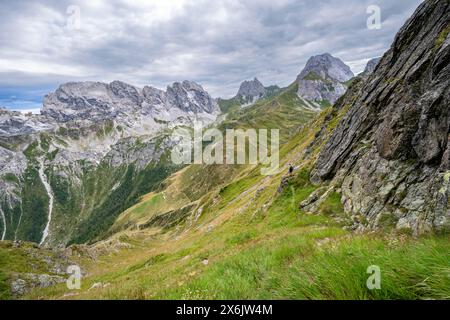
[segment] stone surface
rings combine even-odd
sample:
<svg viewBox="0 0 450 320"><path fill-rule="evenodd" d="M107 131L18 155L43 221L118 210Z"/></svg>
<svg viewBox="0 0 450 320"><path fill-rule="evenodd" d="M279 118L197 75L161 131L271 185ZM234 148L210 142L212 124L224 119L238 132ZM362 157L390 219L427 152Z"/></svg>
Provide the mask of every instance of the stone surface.
<svg viewBox="0 0 450 320"><path fill-rule="evenodd" d="M267 90L259 80L255 77L253 80L249 81L245 81L241 84L237 94L237 96L241 97L244 101L249 102L254 102L263 97L267 94Z"/></svg>
<svg viewBox="0 0 450 320"><path fill-rule="evenodd" d="M342 96L346 92L347 88L345 82L354 77L354 75L348 66L339 59L334 57L328 53L311 57L307 62L305 67L297 77L298 87L298 95L305 99L316 102L326 102L334 104L338 98Z"/></svg>
<svg viewBox="0 0 450 320"><path fill-rule="evenodd" d="M214 115L219 113L219 108L215 100L199 85L191 81L176 82L165 91L146 86L142 89L135 87L120 81L114 81L109 84L98 82L74 82L63 84L53 93L47 95L44 99L44 104L41 114L58 122L66 122L74 120L92 122L108 119L112 119L127 124L127 120L132 119L139 123L141 118L145 120L150 120L152 116L157 117L159 121L173 121L187 113Z"/></svg>
<svg viewBox="0 0 450 320"><path fill-rule="evenodd" d="M360 228L374 229L388 225L402 229L407 229L416 234L434 230L449 230L449 156L450 102L450 38L448 34L450 22L450 3L446 1L431 0L423 3L398 33L390 50L384 55L374 73L351 90L335 105L335 109L350 108L322 149L312 174L312 181L332 179L342 185L342 195L346 211L351 214L361 214L366 222L360 223Z"/></svg>
<svg viewBox="0 0 450 320"><path fill-rule="evenodd" d="M39 288L46 288L57 284L66 282L66 278L60 276L45 274L24 273L15 275L15 279L11 283L11 292L14 297L19 297L29 292L34 289Z"/></svg>
<svg viewBox="0 0 450 320"><path fill-rule="evenodd" d="M53 129L56 124L42 116L31 114L24 114L20 112L16 111L12 111L0 108L0 137L12 137L25 134L31 134L39 132Z"/></svg>
<svg viewBox="0 0 450 320"><path fill-rule="evenodd" d="M247 107L255 103L261 99L270 97L281 91L281 90L278 86L274 85L266 87L255 77L253 80L247 80L241 83L238 91L236 95L229 99L218 99L219 104L231 105L235 105L243 107ZM228 110L224 110L224 112L228 112Z"/></svg>
<svg viewBox="0 0 450 320"><path fill-rule="evenodd" d="M376 57L378 58L374 58L370 60L369 60L362 74L363 76L367 76L371 74L375 71L375 69L381 60L381 57Z"/></svg>

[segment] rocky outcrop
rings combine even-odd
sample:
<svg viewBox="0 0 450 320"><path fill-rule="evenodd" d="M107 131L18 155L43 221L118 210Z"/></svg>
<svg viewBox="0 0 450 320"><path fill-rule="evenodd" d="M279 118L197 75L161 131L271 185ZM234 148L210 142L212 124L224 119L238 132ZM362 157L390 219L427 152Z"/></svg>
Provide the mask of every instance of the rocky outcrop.
<svg viewBox="0 0 450 320"><path fill-rule="evenodd" d="M381 60L381 57L377 57L379 58L374 58L369 60L362 74L362 76L368 76L374 72L377 66Z"/></svg>
<svg viewBox="0 0 450 320"><path fill-rule="evenodd" d="M450 5L448 1L430 0L424 2L400 30L391 48L381 59L374 73L351 90L335 105L335 109L350 108L322 149L312 174L312 181L333 179L334 183L342 185L342 199L347 213L360 215L364 218L359 229L374 229L390 226L417 234L430 231L448 230L450 222L450 100Z"/></svg>
<svg viewBox="0 0 450 320"><path fill-rule="evenodd" d="M166 109L178 108L187 112L201 113L205 112L209 114L217 114L219 110L217 103L201 86L193 82L188 81L184 81L181 83L175 82L172 86L168 86L166 96L167 94L168 108Z"/></svg>
<svg viewBox="0 0 450 320"><path fill-rule="evenodd" d="M19 298L35 289L38 294L40 289L47 288L66 281L71 275L69 266L78 266L73 260L72 248L68 249L54 248L50 250L40 247L36 244L18 240L16 241L4 241L0 242L0 250L2 250L2 254L11 254L16 259L10 263L9 268L2 268L3 281L6 297ZM87 275L84 270L80 268L81 276ZM25 261L20 260L26 258ZM19 259L20 263L16 260Z"/></svg>
<svg viewBox="0 0 450 320"><path fill-rule="evenodd" d="M47 288L53 286L57 284L66 282L66 278L59 276L55 275L41 274L26 273L22 274L18 274L14 276L14 280L11 281L11 293L14 298L17 298L35 289L42 289Z"/></svg>
<svg viewBox="0 0 450 320"><path fill-rule="evenodd" d="M263 97L267 94L267 90L259 80L255 77L253 80L249 81L245 81L241 84L237 94L237 96L247 103L255 102L259 99Z"/></svg>
<svg viewBox="0 0 450 320"><path fill-rule="evenodd" d="M325 54L314 56L309 59L305 67L297 77L298 87L298 95L304 99L318 103L323 103L334 104L338 98L342 96L346 92L347 88L346 81L350 80L354 75L348 66L339 59L334 57L328 53Z"/></svg>

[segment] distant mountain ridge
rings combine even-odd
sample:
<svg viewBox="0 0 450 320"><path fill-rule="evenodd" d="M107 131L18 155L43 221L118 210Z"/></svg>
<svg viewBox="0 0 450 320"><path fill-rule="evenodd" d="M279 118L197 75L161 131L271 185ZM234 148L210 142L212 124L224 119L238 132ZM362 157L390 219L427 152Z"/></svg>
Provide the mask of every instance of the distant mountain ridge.
<svg viewBox="0 0 450 320"><path fill-rule="evenodd" d="M242 107L248 106L256 102L261 99L266 98L273 96L281 91L281 88L275 85L273 85L266 87L255 77L253 80L246 80L241 83L237 93L233 98L227 99L222 99L220 98L217 100L222 112L226 113L233 107Z"/></svg>
<svg viewBox="0 0 450 320"><path fill-rule="evenodd" d="M280 170L271 176L260 175L260 165L208 165L194 164L181 168L172 168L166 154L176 141L170 139L171 123L160 122L163 129L155 135L146 130L132 134L136 127L126 122L143 117L145 99L153 105L169 106L166 92L152 88L144 100L130 87L106 94L72 94L68 99L81 99L79 111L76 103L65 111L60 98L56 99L63 109L53 108L56 119L80 112L79 118L59 123L50 115L28 118L12 112L0 111L7 133L10 126L28 133L0 136L0 237L9 240L41 240L50 206L53 210L49 236L42 244L53 246L47 249L19 241L0 241L0 257L6 257L0 265L0 296L29 299L281 299L411 299L436 300L449 298L450 223L450 1L429 0L423 2L398 33L391 47L379 62L369 61L366 71L348 80L339 76L327 63L311 63L302 76L278 94L245 107L237 104L215 128L222 132L234 128L276 128L280 130ZM309 82L311 92L322 98L334 91L334 81L348 88L333 106L325 108L324 100L310 100L298 94L302 81ZM75 292L62 285L44 289L64 281L68 265L79 265L83 271L82 287ZM172 110L192 109L171 124L187 124L198 109L177 101ZM370 284L366 272L375 265L382 267L381 290L373 290L380 277ZM55 123L57 127L32 133L26 132L40 120ZM259 95L257 84L246 83L244 93ZM83 104L93 104L93 114L87 115ZM180 99L193 93L183 88ZM114 99L102 110L105 99Z"/></svg>
<svg viewBox="0 0 450 320"><path fill-rule="evenodd" d="M71 82L63 84L54 92L45 96L40 115L27 115L5 109L0 109L0 135L9 135L28 134L40 131L53 129L65 124L69 125L88 126L102 121L113 120L122 125L125 134L129 128L132 133L136 131L151 134L165 128L169 124L173 126L184 124L190 125L194 120L210 123L215 120L220 111L218 104L200 85L190 81L175 82L164 91L147 85L141 89L120 81L114 81L108 84L100 82L84 81L86 82Z"/></svg>
<svg viewBox="0 0 450 320"><path fill-rule="evenodd" d="M92 121L130 116L157 117L162 121L173 121L184 113L189 114L204 115L210 119L209 115L215 115L219 113L218 105L212 97L199 85L191 81L176 82L165 91L148 86L141 89L120 81L114 81L109 84L98 82L93 82L68 83L60 86L55 92L45 96L43 105L42 114L59 122L67 122L73 120L85 120Z"/></svg>
<svg viewBox="0 0 450 320"><path fill-rule="evenodd" d="M347 90L350 80L355 77L349 66L337 58L328 53L314 56L309 58L305 66L297 77L295 81L298 87L297 94L307 108L313 110L318 111L324 107L334 104L338 98L342 96ZM271 97L285 90L277 86L273 86L265 87L256 77L252 80L247 80L242 82L237 93L233 98L227 99L217 99L218 103L223 113L227 113L230 109L238 107L247 106L255 103L261 99Z"/></svg>

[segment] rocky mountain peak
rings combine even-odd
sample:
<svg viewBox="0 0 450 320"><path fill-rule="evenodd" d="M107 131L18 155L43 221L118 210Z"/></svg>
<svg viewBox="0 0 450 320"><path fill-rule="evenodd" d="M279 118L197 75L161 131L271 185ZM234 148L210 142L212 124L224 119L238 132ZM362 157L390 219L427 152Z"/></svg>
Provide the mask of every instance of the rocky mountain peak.
<svg viewBox="0 0 450 320"><path fill-rule="evenodd" d="M171 86L168 86L166 94L167 96L167 101L173 106L185 111L190 111L195 113L206 112L212 114L219 113L219 108L216 101L204 90L202 86L194 82L190 81L183 81L182 83L176 82Z"/></svg>
<svg viewBox="0 0 450 320"><path fill-rule="evenodd" d="M267 91L263 84L255 77L253 80L247 81L242 82L239 88L237 95L243 97L249 97L253 98L258 97L258 98L263 97L266 93Z"/></svg>
<svg viewBox="0 0 450 320"><path fill-rule="evenodd" d="M310 57L306 64L305 68L302 70L298 77L299 81L300 80L304 79L313 73L320 77L324 79L329 79L336 80L340 82L345 82L354 77L354 75L349 66L348 66L338 58L334 57L328 53L323 54Z"/></svg>
<svg viewBox="0 0 450 320"><path fill-rule="evenodd" d="M70 208L61 202L61 207L54 207L53 203L58 201L55 190L46 172L51 169L59 181L64 181L66 194L76 197L85 177L107 165L108 171L98 175L99 181L111 173L105 193L88 192L83 196L95 198L98 203L114 198L116 188L126 183L120 194L141 194L144 187L149 189L177 167L166 157L179 141L170 134L177 126L192 126L195 120L207 125L215 121L220 112L217 102L197 83L188 81L176 82L165 91L148 86L141 89L120 81L108 83L87 81L66 83L45 97L41 115L32 115L0 109L0 218L1 240L14 238L19 228L24 228L21 238L44 244L68 243L70 237L79 237L79 229L90 229L78 226L80 222L68 223L63 218L64 226L52 219L60 214L66 216L77 216L84 210L77 206L82 203L70 203ZM33 222L27 225L14 224L22 201L35 201L34 193L31 200L21 191L31 185L43 197L37 203L38 207L20 209L20 217L26 216ZM130 164L130 175L117 174L118 170ZM122 209L108 207L108 213L119 215ZM29 174L40 182L25 178ZM40 218L35 220L37 211Z"/></svg>
<svg viewBox="0 0 450 320"><path fill-rule="evenodd" d="M345 82L351 79L354 75L348 66L339 59L328 53L324 53L324 54L313 56L307 62L305 67L297 77L298 87L298 95L303 98L317 103L334 104L338 98L342 96L346 92L347 86Z"/></svg>
<svg viewBox="0 0 450 320"><path fill-rule="evenodd" d="M98 82L87 81L83 82L71 82L63 84L53 93L48 94L44 97L42 114L59 122L66 122L72 120L86 119L97 120L105 118L112 118L115 113L116 103L120 101L122 95L124 95L123 89L119 82L115 82L109 84Z"/></svg>
<svg viewBox="0 0 450 320"><path fill-rule="evenodd" d="M114 81L109 84L109 88L114 95L114 96L128 101L132 103L134 103L138 105L142 103L143 98L137 88L121 81Z"/></svg>
<svg viewBox="0 0 450 320"><path fill-rule="evenodd" d="M224 113L228 112L229 108L233 106L246 107L251 105L255 103L262 98L266 98L271 97L275 95L281 91L281 88L276 85L273 85L266 87L255 77L253 80L247 80L242 82L236 95L230 99L224 99L218 98L218 102L221 108Z"/></svg>
<svg viewBox="0 0 450 320"><path fill-rule="evenodd" d="M54 129L55 123L50 122L42 116L33 114L25 114L17 111L13 111L5 109L0 107L0 137L10 137L25 134L31 134L42 131Z"/></svg>
<svg viewBox="0 0 450 320"><path fill-rule="evenodd" d="M164 105L167 103L165 90L164 92L163 90L150 86L145 86L142 91L143 96L145 101L152 105Z"/></svg>

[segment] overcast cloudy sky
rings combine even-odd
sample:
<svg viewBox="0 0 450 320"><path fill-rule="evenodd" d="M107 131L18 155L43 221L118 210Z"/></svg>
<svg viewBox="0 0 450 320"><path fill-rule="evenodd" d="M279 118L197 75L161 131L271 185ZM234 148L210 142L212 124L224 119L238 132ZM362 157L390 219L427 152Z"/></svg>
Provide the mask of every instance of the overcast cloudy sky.
<svg viewBox="0 0 450 320"><path fill-rule="evenodd" d="M0 106L17 109L28 109L40 107L43 95L56 89L61 82L91 80L105 81L120 80L139 86L150 85L162 88L173 82L186 79L199 82L214 96L228 97L236 92L241 81L257 76L265 85L276 84L284 87L293 81L311 55L328 52L340 58L349 65L355 73L361 72L368 58L382 55L389 47L397 31L422 0L251 0L247 1L227 0L73 0L69 1L53 0L30 1L20 0L0 0ZM375 4L381 8L381 29L373 30L367 29L367 7Z"/></svg>

